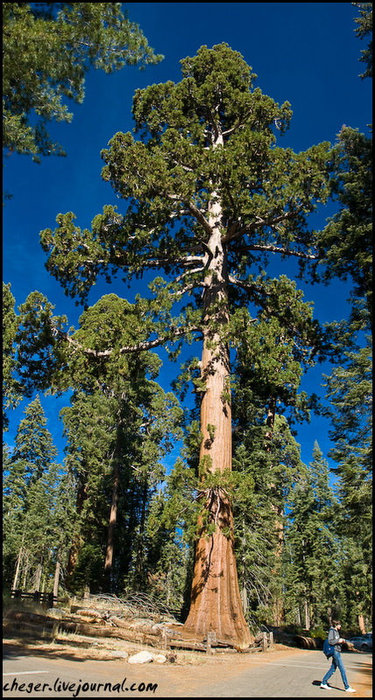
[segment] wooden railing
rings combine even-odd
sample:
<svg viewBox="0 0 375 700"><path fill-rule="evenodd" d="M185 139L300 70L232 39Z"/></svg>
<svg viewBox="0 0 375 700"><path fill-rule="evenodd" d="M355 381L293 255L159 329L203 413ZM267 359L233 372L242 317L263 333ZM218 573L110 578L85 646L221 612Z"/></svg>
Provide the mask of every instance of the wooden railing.
<svg viewBox="0 0 375 700"><path fill-rule="evenodd" d="M32 600L38 603L45 603L49 605L49 607L53 607L57 601L57 597L50 592L47 593L38 591L31 592L27 592L17 589L11 589L11 599L27 599Z"/></svg>

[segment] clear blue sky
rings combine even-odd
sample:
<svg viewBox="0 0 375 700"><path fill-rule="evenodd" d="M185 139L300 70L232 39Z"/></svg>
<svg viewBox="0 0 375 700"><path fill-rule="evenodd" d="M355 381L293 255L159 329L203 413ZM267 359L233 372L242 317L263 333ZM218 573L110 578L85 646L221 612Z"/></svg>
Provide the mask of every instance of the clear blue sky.
<svg viewBox="0 0 375 700"><path fill-rule="evenodd" d="M278 102L290 101L294 114L290 129L278 143L300 151L322 141L334 142L343 123L367 133L371 117L371 81L358 78L364 67L358 59L367 42L355 37L354 30L358 10L349 3L154 3L126 3L129 18L139 24L154 50L165 55L163 62L142 71L130 66L109 76L99 71L91 71L86 80L86 97L83 105L73 105L73 123L51 125L50 133L66 148L67 158L45 158L39 166L26 157L14 155L6 159L4 174L4 190L14 196L5 204L3 218L3 280L10 284L18 306L32 290L40 290L55 306L56 314L67 314L72 325L77 325L80 310L64 294L60 286L44 269L45 257L39 243L39 231L47 227L54 228L56 214L72 210L77 216L77 226L86 227L106 203L121 205L108 184L100 179L102 164L100 153L115 132L132 130L131 107L134 91L152 84L181 78L179 61L186 56L193 56L202 44L210 46L224 41L241 53L258 77L256 85ZM336 282L329 287L302 285L306 300L314 301L315 315L322 321L338 320L348 314L347 304L348 285ZM326 456L331 445L328 436L329 425L325 419L313 417L310 425L299 427L298 436L304 461L310 462L315 438ZM68 398L48 398L42 400L48 419L48 425L60 450L64 447L58 413ZM89 303L95 303L103 293L113 291L133 301L135 287L130 292L118 284L111 288L99 281L90 294ZM317 366L305 376L302 387L308 391L321 391L322 371L329 372L329 367ZM159 380L166 390L178 367L165 362ZM4 436L7 443L12 444L16 427L22 413L23 405L11 415L10 431ZM322 225L333 208L328 208L314 220L314 225ZM173 464L176 453L167 461Z"/></svg>

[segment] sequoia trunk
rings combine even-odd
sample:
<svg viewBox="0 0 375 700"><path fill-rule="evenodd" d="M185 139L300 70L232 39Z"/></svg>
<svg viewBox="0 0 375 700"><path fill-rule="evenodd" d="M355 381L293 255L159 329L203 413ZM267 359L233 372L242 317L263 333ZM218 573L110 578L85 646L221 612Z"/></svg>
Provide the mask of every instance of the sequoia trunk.
<svg viewBox="0 0 375 700"><path fill-rule="evenodd" d="M211 254L204 299L204 334L201 370L201 376L205 386L201 406L201 433L200 464L201 492L209 525L215 528L213 532L207 531L206 518L201 517L199 524L199 535L196 543L194 571L192 584L190 612L183 628L197 638L206 637L208 633L214 633L217 639L242 648L248 647L252 639L243 614L233 543L233 516L230 500L224 488L220 488L220 479L214 488L206 488L206 475L223 473L232 468L232 432L230 390L230 366L229 349L222 332L228 322L229 315L227 297L226 256L220 232L220 207L215 197L211 212L212 234L208 244Z"/></svg>

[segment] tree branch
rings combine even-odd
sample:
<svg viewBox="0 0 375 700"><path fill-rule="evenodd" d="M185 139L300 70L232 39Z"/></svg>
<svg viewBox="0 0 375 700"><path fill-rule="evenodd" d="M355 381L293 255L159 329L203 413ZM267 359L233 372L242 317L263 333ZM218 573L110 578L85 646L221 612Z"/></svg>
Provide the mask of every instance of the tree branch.
<svg viewBox="0 0 375 700"><path fill-rule="evenodd" d="M189 201L187 204L187 206L190 212L195 219L202 225L204 229L208 234L210 237L212 233L212 229L209 223L203 214L193 202Z"/></svg>
<svg viewBox="0 0 375 700"><path fill-rule="evenodd" d="M253 250L257 250L275 252L291 256L299 257L301 258L314 260L319 259L319 255L310 254L281 247L273 244L265 245L259 245L256 244L252 245L246 246L247 251Z"/></svg>
<svg viewBox="0 0 375 700"><path fill-rule="evenodd" d="M172 328L172 333L149 341L144 341L134 345L124 346L119 350L120 354L128 354L134 352L146 351L159 346L178 337L191 332L201 332L201 328L198 326L188 326L190 327L177 329ZM52 326L52 331L54 336L58 335L74 348L88 355L98 358L108 358L113 354L114 350L97 351L91 348L86 348L79 343L66 333Z"/></svg>
<svg viewBox="0 0 375 700"><path fill-rule="evenodd" d="M264 226L273 227L282 222L290 218L292 218L298 215L302 209L301 207L295 211L286 212L278 216L273 219L263 219L258 216L256 216L254 221L250 224L239 229L235 230L231 226L232 233L229 233L224 237L223 242L226 243L232 240L238 239L247 233L252 233L257 227Z"/></svg>

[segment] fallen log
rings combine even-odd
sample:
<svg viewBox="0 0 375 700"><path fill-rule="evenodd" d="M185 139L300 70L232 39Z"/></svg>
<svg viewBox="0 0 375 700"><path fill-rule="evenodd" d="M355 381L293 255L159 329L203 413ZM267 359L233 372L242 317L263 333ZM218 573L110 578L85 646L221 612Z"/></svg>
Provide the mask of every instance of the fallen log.
<svg viewBox="0 0 375 700"><path fill-rule="evenodd" d="M22 623L22 626L18 625L17 630L17 634L22 633L22 629L27 625L34 625L35 631L41 633L44 628L55 632L62 631L75 634L92 637L109 638L116 638L128 641L160 647L162 644L162 638L159 632L151 633L147 634L143 632L124 628L113 627L108 624L100 624L96 625L78 621L71 618L67 618L57 619L33 613L11 611L7 616L6 621L9 626L15 622Z"/></svg>

